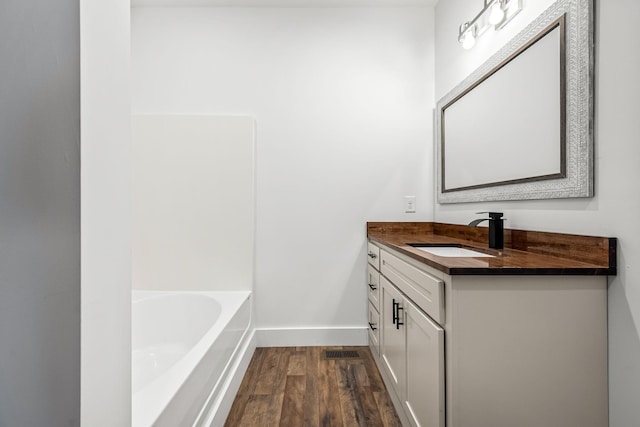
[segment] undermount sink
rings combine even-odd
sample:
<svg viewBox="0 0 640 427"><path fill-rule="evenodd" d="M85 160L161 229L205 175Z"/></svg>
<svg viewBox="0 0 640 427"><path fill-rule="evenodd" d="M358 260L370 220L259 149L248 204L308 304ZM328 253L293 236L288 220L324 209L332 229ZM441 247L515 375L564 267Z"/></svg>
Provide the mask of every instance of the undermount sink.
<svg viewBox="0 0 640 427"><path fill-rule="evenodd" d="M464 248L457 244L422 244L419 243L415 244L408 244L417 249L437 256L444 257L495 257L492 255L475 251L470 249Z"/></svg>

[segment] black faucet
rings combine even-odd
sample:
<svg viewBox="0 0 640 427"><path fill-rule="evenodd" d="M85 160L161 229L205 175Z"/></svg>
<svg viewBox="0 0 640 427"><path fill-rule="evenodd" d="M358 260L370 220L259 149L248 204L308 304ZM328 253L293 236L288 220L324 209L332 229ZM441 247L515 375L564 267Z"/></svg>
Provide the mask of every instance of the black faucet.
<svg viewBox="0 0 640 427"><path fill-rule="evenodd" d="M489 248L498 249L503 249L504 245L504 224L503 213L499 212L479 212L476 214L488 214L490 218L485 218L477 219L469 223L469 225L474 227L485 220L489 220Z"/></svg>

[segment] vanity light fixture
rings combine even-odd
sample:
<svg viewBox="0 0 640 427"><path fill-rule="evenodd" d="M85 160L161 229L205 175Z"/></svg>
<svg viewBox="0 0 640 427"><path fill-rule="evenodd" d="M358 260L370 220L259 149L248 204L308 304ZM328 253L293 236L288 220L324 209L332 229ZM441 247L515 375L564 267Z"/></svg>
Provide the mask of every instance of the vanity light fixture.
<svg viewBox="0 0 640 427"><path fill-rule="evenodd" d="M522 10L522 6L523 0L484 0L484 7L471 21L467 21L460 25L458 40L462 45L463 48L468 49L472 48L475 44L475 40L487 30L492 27L496 30L503 28L509 22Z"/></svg>

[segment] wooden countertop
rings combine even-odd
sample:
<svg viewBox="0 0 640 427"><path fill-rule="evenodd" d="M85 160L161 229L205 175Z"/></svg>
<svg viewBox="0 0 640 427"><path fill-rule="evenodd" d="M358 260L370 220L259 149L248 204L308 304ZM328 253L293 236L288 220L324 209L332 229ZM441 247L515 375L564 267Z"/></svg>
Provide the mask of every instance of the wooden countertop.
<svg viewBox="0 0 640 427"><path fill-rule="evenodd" d="M488 229L484 227L471 227L463 225L423 222L419 223L377 222L367 222L367 237L373 242L386 246L450 275L617 275L617 238L600 237L505 229L505 249L497 250L488 248ZM410 243L454 243L476 251L494 255L494 257L439 257L408 245Z"/></svg>

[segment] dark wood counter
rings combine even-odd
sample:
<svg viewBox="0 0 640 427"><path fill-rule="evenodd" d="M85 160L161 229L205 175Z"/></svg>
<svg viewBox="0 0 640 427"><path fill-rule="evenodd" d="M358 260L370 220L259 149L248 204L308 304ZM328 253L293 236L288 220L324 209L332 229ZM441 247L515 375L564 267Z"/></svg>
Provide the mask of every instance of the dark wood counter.
<svg viewBox="0 0 640 427"><path fill-rule="evenodd" d="M505 229L505 249L497 250L488 248L488 229L484 227L473 227L461 225L426 222L367 222L367 236L371 241L390 248L450 275L617 275L617 238L585 236L521 230ZM495 257L442 257L430 254L408 245L410 243L428 243L459 244L463 247L493 255Z"/></svg>

